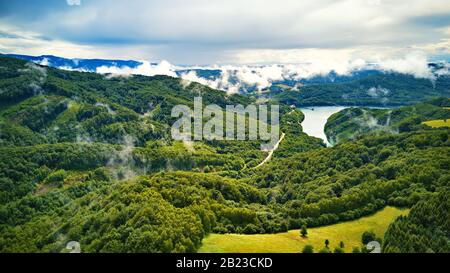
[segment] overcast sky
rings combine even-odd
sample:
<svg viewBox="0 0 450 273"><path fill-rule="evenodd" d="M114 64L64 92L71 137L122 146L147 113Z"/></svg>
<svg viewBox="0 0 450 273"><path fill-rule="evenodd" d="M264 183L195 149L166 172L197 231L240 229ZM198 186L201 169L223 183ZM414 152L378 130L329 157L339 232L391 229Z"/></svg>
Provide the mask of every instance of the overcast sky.
<svg viewBox="0 0 450 273"><path fill-rule="evenodd" d="M344 0L340 1L322 0L307 1L295 0L163 0L159 1L147 0L41 0L0 0L0 52L34 55L49 54L67 57L154 60L165 60L177 64L235 64L274 63L300 63L326 59L338 62L361 58L367 61L376 61L381 58L398 57L414 52L424 53L429 60L450 59L450 0Z"/></svg>

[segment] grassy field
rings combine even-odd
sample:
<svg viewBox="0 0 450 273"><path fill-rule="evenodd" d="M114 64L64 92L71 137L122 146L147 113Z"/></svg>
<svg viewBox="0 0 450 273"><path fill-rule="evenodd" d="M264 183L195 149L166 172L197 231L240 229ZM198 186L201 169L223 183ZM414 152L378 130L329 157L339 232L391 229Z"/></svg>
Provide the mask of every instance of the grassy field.
<svg viewBox="0 0 450 273"><path fill-rule="evenodd" d="M431 127L435 127L433 128L440 127L450 127L450 120L433 120L424 122L423 123Z"/></svg>
<svg viewBox="0 0 450 273"><path fill-rule="evenodd" d="M342 240L345 245L344 252L351 252L354 247L361 247L361 236L364 231L373 231L378 237L382 237L390 223L399 216L408 214L409 210L391 207L387 207L382 210L372 215L357 220L321 227L308 229L308 235L305 239L300 236L299 230L291 230L285 233L271 234L244 235L236 234L209 234L203 241L203 245L198 251L202 253L274 253L278 252L285 253L297 253L301 251L305 245L309 244L313 246L316 253L324 247L324 242L327 238L330 242L330 249L334 249Z"/></svg>

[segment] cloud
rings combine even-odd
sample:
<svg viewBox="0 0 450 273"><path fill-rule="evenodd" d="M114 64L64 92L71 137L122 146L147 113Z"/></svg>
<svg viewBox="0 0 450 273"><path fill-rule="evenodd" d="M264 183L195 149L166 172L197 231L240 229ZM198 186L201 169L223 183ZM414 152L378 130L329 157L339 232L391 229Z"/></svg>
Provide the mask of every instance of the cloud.
<svg viewBox="0 0 450 273"><path fill-rule="evenodd" d="M254 67L252 68L247 66L239 67L237 69L236 78L242 82L246 84L252 86L256 86L260 90L271 86L271 82L279 80L283 80L283 67L279 65L269 65L271 66Z"/></svg>
<svg viewBox="0 0 450 273"><path fill-rule="evenodd" d="M425 55L421 52L415 52L408 54L402 58L387 59L381 60L377 63L379 67L383 70L391 72L395 72L412 75L418 78L427 78L432 79L435 77L431 71L428 65L428 61Z"/></svg>
<svg viewBox="0 0 450 273"><path fill-rule="evenodd" d="M163 60L157 64L153 64L147 61L142 61L142 64L136 67L137 68L133 68L126 66L121 67L113 66L103 66L96 68L96 72L101 74L124 75L141 75L150 76L161 75L165 75L173 77L177 77L177 74L175 72L175 67L167 61Z"/></svg>
<svg viewBox="0 0 450 273"><path fill-rule="evenodd" d="M56 39L55 40L42 37L39 33L28 31L18 30L17 28L1 24L0 21L0 30L3 34L0 37L0 53L9 53L29 55L53 55L62 56L70 58L82 57L85 58L100 58L105 57L108 55L101 49L87 45L83 45Z"/></svg>
<svg viewBox="0 0 450 273"><path fill-rule="evenodd" d="M193 64L232 63L239 58L254 51L268 50L279 51L280 54L253 54L253 63L292 63L283 53L292 54L291 50L329 50L339 54L349 50L348 54L355 54L361 49L368 49L372 51L392 51L424 47L425 51L431 46L449 38L450 5L447 0L404 0L394 1L372 0L343 0L339 1L325 0L310 1L290 0L267 0L262 5L260 0L232 0L224 1L194 0L190 1L178 0L157 1L153 0L141 0L129 1L126 6L119 0L82 1L82 5L75 8L64 1L34 1L16 0L2 2L0 10L0 26L11 25L21 30L27 30L68 44L89 46L98 53L111 54L115 57L127 55L140 55L140 59L167 59L174 63ZM28 44L28 50L35 52L46 50L45 46ZM450 54L449 48L438 54ZM22 49L19 42L15 49ZM71 4L80 0L70 0ZM86 54L78 56L86 59ZM73 54L69 49L66 53Z"/></svg>
<svg viewBox="0 0 450 273"><path fill-rule="evenodd" d="M251 89L261 91L272 86L276 82L288 80L295 81L308 80L317 76L329 77L332 72L341 76L348 76L358 71L372 69L376 69L388 73L393 72L412 75L418 78L424 78L434 80L436 77L449 74L449 63L442 63L440 68L434 71L429 66L425 53L414 51L397 58L381 58L375 63L358 58L354 59L338 58L331 59L319 58L313 61L315 54L310 55L307 63L289 64L247 65L223 65L201 66L175 66L166 61L162 61L156 64L145 61L139 66L135 68L128 67L106 66L99 67L96 72L109 75L107 77L133 75L137 74L150 76L157 75L165 75L181 78L181 83L185 88L192 82L197 82L204 85L230 93L245 92ZM379 86L368 89L367 94L374 97L385 96L391 91ZM197 71L221 71L217 76L201 77Z"/></svg>
<svg viewBox="0 0 450 273"><path fill-rule="evenodd" d="M386 96L387 95L390 93L390 90L379 86L377 87L372 87L367 90L367 94L372 97Z"/></svg>
<svg viewBox="0 0 450 273"><path fill-rule="evenodd" d="M116 115L116 112L113 110L111 108L108 104L101 103L97 102L96 104L95 102L95 106L102 107L106 108L108 113L108 114L112 115Z"/></svg>
<svg viewBox="0 0 450 273"><path fill-rule="evenodd" d="M36 94L41 94L45 91L42 89L42 85L46 82L47 78L47 71L45 67L42 67L30 62L25 65L26 68L18 70L21 72L28 73L31 79L28 85L33 91Z"/></svg>
<svg viewBox="0 0 450 273"><path fill-rule="evenodd" d="M67 4L67 5L72 6L80 6L81 4L81 0L66 0Z"/></svg>
<svg viewBox="0 0 450 273"><path fill-rule="evenodd" d="M440 76L446 76L450 75L450 63L446 62L444 63L442 63L442 67L438 69L434 72L435 75L439 77Z"/></svg>
<svg viewBox="0 0 450 273"><path fill-rule="evenodd" d="M40 65L45 66L49 66L50 64L48 58L43 58L39 63Z"/></svg>
<svg viewBox="0 0 450 273"><path fill-rule="evenodd" d="M357 70L361 69L368 68L368 64L364 60L358 59L353 61L340 63L338 61L332 62L327 62L319 60L315 62L298 64L281 64L259 65L219 65L209 66L183 67L184 70L194 69L209 70L220 70L220 76L212 79L198 76L197 72L193 70L185 72L180 75L182 79L199 83L210 86L211 88L223 90L233 93L240 91L244 91L251 88L255 88L260 91L270 87L274 82L286 80L291 80L298 81L304 79L309 79L315 76L325 76L333 71L339 75L348 75Z"/></svg>
<svg viewBox="0 0 450 273"><path fill-rule="evenodd" d="M208 79L198 76L197 72L193 70L186 72L182 73L180 76L182 80L182 84L186 87L190 82L196 82L211 87L211 88L225 91L229 94L239 93L241 86L240 82L232 82L231 77L231 73L236 73L226 68L228 67L224 67L219 70L221 70L220 76L214 79ZM205 67L201 69L217 69L217 67L211 68Z"/></svg>
<svg viewBox="0 0 450 273"><path fill-rule="evenodd" d="M369 68L369 64L365 61L361 59L351 60L335 60L320 59L302 64L293 64L285 66L285 71L290 77L290 78L298 80L303 79L309 79L316 76L325 76L333 72L339 75L348 75L357 70Z"/></svg>

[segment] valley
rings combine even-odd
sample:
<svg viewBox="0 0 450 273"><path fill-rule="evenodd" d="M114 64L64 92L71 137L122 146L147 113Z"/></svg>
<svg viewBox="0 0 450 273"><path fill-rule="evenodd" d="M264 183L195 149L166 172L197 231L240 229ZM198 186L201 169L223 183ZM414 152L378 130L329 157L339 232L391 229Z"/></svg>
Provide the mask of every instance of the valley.
<svg viewBox="0 0 450 273"><path fill-rule="evenodd" d="M426 126L427 122L450 118L448 97L437 96L447 85L448 77L442 77L434 89L426 83L421 82L426 94L419 103L408 101L408 105L393 109L351 108L315 108L314 113L296 108L295 104L323 105L340 91L350 92L356 83L349 81L336 83L335 91L316 94L321 90L330 90L332 83L304 86L310 93L292 99L296 92L291 90L271 97L258 97L254 94L229 94L198 83L168 76L121 76L63 70L7 57L0 58L0 252L63 252L68 242L75 241L80 244L82 252L156 252L173 253L245 251L300 252L306 243L313 245L316 252L321 250L324 238L329 239L333 248L342 240L348 253L354 245L360 247L361 232L372 230L380 237L386 232L382 247L384 252L449 251L448 212L450 142L448 127ZM205 105L214 104L220 106L257 104L263 99L269 105L279 105L281 135L275 149L269 152L260 150L261 141L223 141L219 140L179 141L171 137L171 125L177 120L170 113L175 105L184 105L192 110L195 98L200 96ZM401 87L395 100L399 100L410 87L413 93L420 90L410 86L417 79L390 74L393 89ZM303 240L298 234L302 227L308 228L309 238ZM373 75L356 79L364 82L377 80ZM324 133L334 146L326 148ZM420 235L420 241L409 239ZM407 238L405 243L395 238ZM356 88L355 95L364 91ZM314 95L314 100L304 97Z"/></svg>

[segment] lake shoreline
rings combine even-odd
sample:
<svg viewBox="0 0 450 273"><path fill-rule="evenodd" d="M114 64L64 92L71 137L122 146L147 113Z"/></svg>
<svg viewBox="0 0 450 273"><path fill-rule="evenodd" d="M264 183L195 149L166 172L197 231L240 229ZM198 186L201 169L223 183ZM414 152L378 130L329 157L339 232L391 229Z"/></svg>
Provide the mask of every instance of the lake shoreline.
<svg viewBox="0 0 450 273"><path fill-rule="evenodd" d="M346 105L338 106L317 106L297 107L301 110L305 117L302 123L303 132L310 136L322 139L328 148L334 146L329 142L327 137L325 133L325 126L328 120L332 115L341 111L348 108L360 108L381 109L385 109L396 108L399 106L344 106Z"/></svg>

